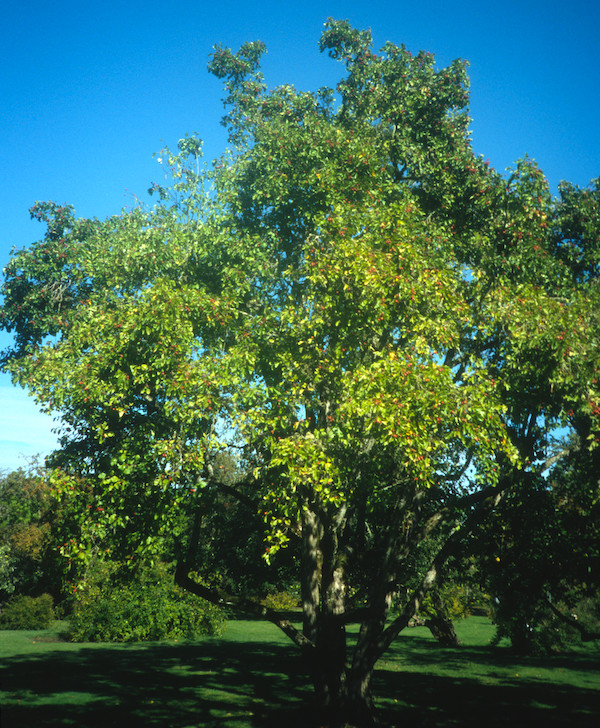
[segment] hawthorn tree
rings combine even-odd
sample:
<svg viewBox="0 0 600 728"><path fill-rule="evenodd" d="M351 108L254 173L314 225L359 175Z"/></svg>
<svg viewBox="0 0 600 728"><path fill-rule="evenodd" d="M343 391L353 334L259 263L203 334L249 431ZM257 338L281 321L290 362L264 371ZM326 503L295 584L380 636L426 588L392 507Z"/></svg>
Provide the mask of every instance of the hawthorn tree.
<svg viewBox="0 0 600 728"><path fill-rule="evenodd" d="M76 532L63 546L64 555L82 563L107 551L133 561L160 550L166 536L176 540L178 583L201 597L271 619L301 648L328 722L368 725L373 721L370 680L374 666L436 584L446 562L513 489L539 485L555 458L554 435L558 427L576 436L578 448L596 458L599 430L598 190L563 186L555 200L535 163L524 159L505 177L473 153L468 132L468 78L464 61L437 70L433 56L388 43L375 54L369 33L329 19L319 46L346 69L337 88L301 93L290 85L268 91L260 69L262 43L245 43L237 53L217 46L208 69L225 84L230 149L210 166L201 164L201 141L190 135L159 156L166 180L151 187L157 204L102 221L77 219L70 207L37 203L32 214L48 223L44 240L14 254L5 271L2 325L17 334L15 346L4 354L5 367L48 409L59 413L64 426L61 447L52 457L55 488L76 500L80 483L87 483ZM245 595L201 583L189 574L204 571L197 557L228 498L264 538L262 557L273 565L290 549L297 563L303 610L302 630ZM232 483L218 477L217 464L226 452L242 475ZM346 625L360 621L357 643L348 650ZM590 470L586 487L599 489Z"/></svg>

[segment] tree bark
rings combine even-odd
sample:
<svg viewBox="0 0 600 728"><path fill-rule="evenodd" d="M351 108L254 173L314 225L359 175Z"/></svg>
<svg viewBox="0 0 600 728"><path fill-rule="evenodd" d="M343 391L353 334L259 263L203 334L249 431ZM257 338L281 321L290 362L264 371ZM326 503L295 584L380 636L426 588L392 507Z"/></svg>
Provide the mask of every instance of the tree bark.
<svg viewBox="0 0 600 728"><path fill-rule="evenodd" d="M340 534L344 531L346 507L332 509L316 509L314 513L306 507L303 519L303 604L305 611L305 634L315 642L317 648L310 651L310 671L322 712L323 723L329 726L341 726L346 724L347 674L346 622L345 617L345 579L343 559L340 549Z"/></svg>
<svg viewBox="0 0 600 728"><path fill-rule="evenodd" d="M321 590L322 570L322 555L320 546L322 531L322 527L315 513L306 503L302 513L301 591L303 618L303 635L307 641L307 645L303 651L307 669L313 683L317 700L321 704L325 704L326 684L324 676L320 673L318 653L319 631L319 610Z"/></svg>
<svg viewBox="0 0 600 728"><path fill-rule="evenodd" d="M425 621L425 625L429 628L436 640L444 647L457 647L461 645L457 635L445 604L438 590L433 588L431 595L433 608Z"/></svg>

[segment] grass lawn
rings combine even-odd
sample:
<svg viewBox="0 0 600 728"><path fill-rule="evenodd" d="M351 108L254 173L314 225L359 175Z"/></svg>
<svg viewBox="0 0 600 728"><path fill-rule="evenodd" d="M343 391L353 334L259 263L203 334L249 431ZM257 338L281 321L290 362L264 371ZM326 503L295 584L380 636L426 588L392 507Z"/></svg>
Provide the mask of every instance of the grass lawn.
<svg viewBox="0 0 600 728"><path fill-rule="evenodd" d="M60 624L48 631L0 632L2 728L71 726L77 728L120 726L127 728L265 728L310 728L311 688L297 656L296 648L272 625L251 621L230 622L224 636L197 641L116 645L96 644L71 644L60 640ZM533 726L595 728L600 724L600 652L596 644L569 654L540 658L524 658L511 655L506 649L487 647L494 628L483 618L473 617L455 625L464 645L459 649L440 649L425 628L406 629L377 667L374 681L380 715L388 725L440 728L529 728Z"/></svg>

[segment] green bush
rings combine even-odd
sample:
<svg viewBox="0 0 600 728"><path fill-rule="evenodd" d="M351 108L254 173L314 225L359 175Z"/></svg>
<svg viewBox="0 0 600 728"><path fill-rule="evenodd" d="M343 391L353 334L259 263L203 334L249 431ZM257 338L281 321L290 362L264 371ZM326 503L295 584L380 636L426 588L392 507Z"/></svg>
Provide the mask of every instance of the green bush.
<svg viewBox="0 0 600 728"><path fill-rule="evenodd" d="M264 597L260 602L267 607L276 611L293 611L299 608L300 602L298 596L289 591L283 591L271 592Z"/></svg>
<svg viewBox="0 0 600 728"><path fill-rule="evenodd" d="M442 598L449 612L449 616L454 620L458 619L462 619L475 614L488 616L490 614L489 597L480 586L473 584L450 583L448 584L443 584L440 590Z"/></svg>
<svg viewBox="0 0 600 728"><path fill-rule="evenodd" d="M12 597L2 609L0 613L0 629L19 630L48 629L55 617L52 597L48 594L43 594L38 597L19 595Z"/></svg>
<svg viewBox="0 0 600 728"><path fill-rule="evenodd" d="M78 587L70 621L70 636L73 641L127 642L134 641L151 641L171 639L192 639L202 635L221 633L225 623L225 616L218 608L177 587L163 566L148 567L132 579L125 580L118 575L118 569L114 566L103 566Z"/></svg>

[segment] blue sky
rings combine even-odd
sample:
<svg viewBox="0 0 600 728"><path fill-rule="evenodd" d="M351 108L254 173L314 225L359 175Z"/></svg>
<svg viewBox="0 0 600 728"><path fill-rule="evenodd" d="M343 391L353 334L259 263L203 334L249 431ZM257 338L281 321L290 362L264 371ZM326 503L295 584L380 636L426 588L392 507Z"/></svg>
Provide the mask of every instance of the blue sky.
<svg viewBox="0 0 600 728"><path fill-rule="evenodd" d="M205 140L205 153L210 159L224 149L226 139L218 121L223 113L220 82L206 73L206 62L215 42L237 49L246 40L262 39L269 49L263 67L270 87L289 82L305 90L336 83L343 68L318 52L318 39L327 16L349 19L355 27L371 28L376 49L389 39L414 51L424 49L433 52L441 66L460 56L470 62L473 147L501 171L526 154L534 158L545 172L553 190L562 178L583 186L600 174L600 5L599 1L513 0L493 4L481 0L402 2L375 0L368 2L303 1L265 2L162 0L104 0L96 3L67 0L48 2L23 0L5 3L0 34L4 62L0 77L0 137L4 143L0 173L0 270L7 263L12 247L24 247L43 236L43 228L29 219L28 210L37 199L71 203L82 217L104 217L132 204L135 196L144 198L150 183L161 179L153 153L194 131ZM38 414L33 401L0 374L0 471L26 464L27 457L46 454L53 448L52 419ZM0 348L8 337L0 333Z"/></svg>

